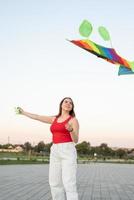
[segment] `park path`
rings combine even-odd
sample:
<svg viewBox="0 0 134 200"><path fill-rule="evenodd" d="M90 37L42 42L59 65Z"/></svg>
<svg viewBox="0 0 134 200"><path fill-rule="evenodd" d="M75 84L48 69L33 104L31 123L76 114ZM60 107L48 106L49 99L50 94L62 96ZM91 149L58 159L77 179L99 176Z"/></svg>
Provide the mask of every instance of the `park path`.
<svg viewBox="0 0 134 200"><path fill-rule="evenodd" d="M78 164L77 179L77 185L79 196L79 200L134 200L134 164L113 164L93 163L91 164ZM48 171L49 167L48 164L41 164L37 165L0 165L0 200L52 200L49 186L48 181Z"/></svg>

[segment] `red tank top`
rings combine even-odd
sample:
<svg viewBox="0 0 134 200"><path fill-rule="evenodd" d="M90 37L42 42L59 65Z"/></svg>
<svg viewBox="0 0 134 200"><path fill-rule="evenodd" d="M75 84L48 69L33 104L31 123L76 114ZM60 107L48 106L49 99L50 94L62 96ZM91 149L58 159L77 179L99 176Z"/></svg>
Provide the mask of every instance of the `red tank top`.
<svg viewBox="0 0 134 200"><path fill-rule="evenodd" d="M50 127L50 129L52 133L52 139L53 143L60 143L71 142L73 141L71 137L70 133L65 127L65 126L72 117L71 115L70 117L65 120L66 121L61 122L57 122L57 118L58 120L57 116Z"/></svg>

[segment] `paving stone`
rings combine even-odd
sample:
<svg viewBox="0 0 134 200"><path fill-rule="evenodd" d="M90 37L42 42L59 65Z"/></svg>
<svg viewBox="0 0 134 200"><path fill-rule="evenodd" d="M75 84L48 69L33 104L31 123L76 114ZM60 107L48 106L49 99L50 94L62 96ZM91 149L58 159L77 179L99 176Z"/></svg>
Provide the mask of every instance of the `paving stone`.
<svg viewBox="0 0 134 200"><path fill-rule="evenodd" d="M78 164L77 179L77 185L79 197L79 200L134 200L134 165L130 164L113 164L94 163L90 164ZM6 165L0 166L0 200L52 200L51 195L50 189L48 181L48 175L49 165L46 164L42 165Z"/></svg>

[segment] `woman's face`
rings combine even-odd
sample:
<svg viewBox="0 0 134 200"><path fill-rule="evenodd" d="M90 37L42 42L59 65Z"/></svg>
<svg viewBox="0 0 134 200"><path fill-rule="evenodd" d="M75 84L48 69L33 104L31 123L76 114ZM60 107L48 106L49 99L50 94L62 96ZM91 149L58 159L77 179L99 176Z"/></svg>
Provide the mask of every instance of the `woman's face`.
<svg viewBox="0 0 134 200"><path fill-rule="evenodd" d="M73 106L72 100L67 98L65 99L64 100L61 106L62 108L63 109L70 112L72 110Z"/></svg>

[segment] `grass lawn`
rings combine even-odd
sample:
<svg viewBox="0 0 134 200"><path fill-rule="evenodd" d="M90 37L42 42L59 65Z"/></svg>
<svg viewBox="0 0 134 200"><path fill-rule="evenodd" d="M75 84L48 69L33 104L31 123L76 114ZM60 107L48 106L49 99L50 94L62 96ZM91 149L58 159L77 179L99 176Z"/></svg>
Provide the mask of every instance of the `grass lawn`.
<svg viewBox="0 0 134 200"><path fill-rule="evenodd" d="M0 165L17 164L42 164L49 163L49 155L45 156L37 155L30 155L27 153L22 153L4 152L0 152ZM94 163L92 162L101 163L119 163L126 164L124 163L130 164L134 164L134 160L130 159L124 160L126 159L112 159L114 158L108 159L103 159L91 158L86 156L82 156L82 157L78 155L78 160L77 158L78 163L83 163L81 164L88 163Z"/></svg>

